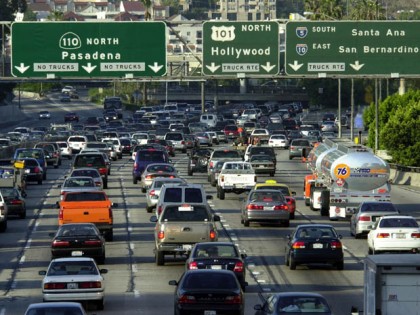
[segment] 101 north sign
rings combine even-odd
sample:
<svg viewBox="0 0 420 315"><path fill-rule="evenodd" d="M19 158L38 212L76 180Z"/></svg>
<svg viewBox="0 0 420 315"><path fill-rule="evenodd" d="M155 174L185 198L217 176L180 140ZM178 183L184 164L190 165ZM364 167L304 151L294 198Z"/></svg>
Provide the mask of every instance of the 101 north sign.
<svg viewBox="0 0 420 315"><path fill-rule="evenodd" d="M202 71L204 75L212 76L215 75L236 75L240 74L263 75L276 75L279 71L279 24L276 22L265 21L259 22L238 22L220 21L214 22L213 21L203 23L203 66Z"/></svg>
<svg viewBox="0 0 420 315"><path fill-rule="evenodd" d="M12 74L17 77L145 77L162 76L166 74L166 25L162 22L39 22L20 22L12 24Z"/></svg>
<svg viewBox="0 0 420 315"><path fill-rule="evenodd" d="M287 75L306 75L322 73L336 75L390 75L396 77L400 75L420 75L420 22L415 21L292 21L286 24L286 62L285 67Z"/></svg>

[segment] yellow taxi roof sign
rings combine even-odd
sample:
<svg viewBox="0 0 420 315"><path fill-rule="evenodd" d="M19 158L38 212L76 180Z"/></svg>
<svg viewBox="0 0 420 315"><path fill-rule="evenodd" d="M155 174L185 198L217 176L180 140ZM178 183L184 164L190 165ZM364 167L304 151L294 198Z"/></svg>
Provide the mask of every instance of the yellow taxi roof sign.
<svg viewBox="0 0 420 315"><path fill-rule="evenodd" d="M15 161L14 163L14 167L18 169L23 169L24 167L24 161Z"/></svg>

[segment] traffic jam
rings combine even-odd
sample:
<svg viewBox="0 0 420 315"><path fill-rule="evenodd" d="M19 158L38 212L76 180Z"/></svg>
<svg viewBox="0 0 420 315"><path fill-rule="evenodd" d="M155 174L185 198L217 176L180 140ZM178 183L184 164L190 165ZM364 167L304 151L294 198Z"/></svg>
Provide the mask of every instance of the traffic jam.
<svg viewBox="0 0 420 315"><path fill-rule="evenodd" d="M354 239L366 239L369 255L400 253L417 253L420 247L420 229L415 217L402 214L391 201L390 166L368 148L344 138L337 138L337 118L326 113L319 122L306 120L307 112L300 103L286 104L238 104L217 110L209 103L203 111L193 105L175 104L144 107L134 113L120 112L118 106L105 108L102 116L80 117L76 110L51 122L52 114L44 110L39 113L40 126L32 128L19 127L1 136L14 148L12 156L1 159L0 172L1 209L0 231L7 234L19 220L28 219L26 197L41 187L49 184L50 172L63 170L63 175L50 191L51 212L56 223L48 245L51 258L38 272L39 302L28 305L25 315L47 314L100 314L108 309L107 290L115 285L106 281L114 258L109 247L134 232L121 235L119 218L121 211L130 207L127 196L132 190L145 201L136 211L148 214L149 233L145 237L151 245L154 268L150 273L159 272L157 268L173 268L174 262L183 268L181 276L166 283L174 289L172 310L174 314L228 315L297 313L322 314L347 314L331 307L333 301L314 290L265 292L264 298L253 305L245 303L247 292L258 292L261 288L252 269L252 259L230 232L223 205L232 202L239 206L233 210L240 219L240 228L251 234L264 228L288 231L283 247L285 269L298 274L315 266L341 271L346 270L344 236L334 223L346 222L346 229ZM298 180L299 192L284 180L282 166L285 162L303 165ZM67 86L62 95L76 100L77 90ZM305 220L300 202L319 220ZM117 185L131 185L121 191L113 190ZM130 171L123 180L121 174L124 169Z"/></svg>

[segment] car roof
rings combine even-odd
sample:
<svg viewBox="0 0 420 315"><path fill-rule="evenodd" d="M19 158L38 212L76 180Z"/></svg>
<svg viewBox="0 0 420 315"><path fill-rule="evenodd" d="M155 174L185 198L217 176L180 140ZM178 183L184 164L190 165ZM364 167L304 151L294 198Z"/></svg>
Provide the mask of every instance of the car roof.
<svg viewBox="0 0 420 315"><path fill-rule="evenodd" d="M94 259L89 257L65 257L61 258L57 258L52 260L51 263L54 262L64 262L81 261L94 261Z"/></svg>

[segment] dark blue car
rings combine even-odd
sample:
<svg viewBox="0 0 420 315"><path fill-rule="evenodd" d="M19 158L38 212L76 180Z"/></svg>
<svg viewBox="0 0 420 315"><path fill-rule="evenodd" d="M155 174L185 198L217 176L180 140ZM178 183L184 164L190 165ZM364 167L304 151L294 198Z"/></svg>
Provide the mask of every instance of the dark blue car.
<svg viewBox="0 0 420 315"><path fill-rule="evenodd" d="M151 149L138 150L136 153L136 156L133 167L133 184L137 184L137 181L140 180L142 174L145 169L149 164L156 163L170 163L169 156L167 152L163 150L159 150L151 148Z"/></svg>
<svg viewBox="0 0 420 315"><path fill-rule="evenodd" d="M15 150L15 152L13 158L15 160L25 159L30 158L34 158L38 161L44 172L43 173L43 180L46 180L47 170L47 164L46 155L44 149L40 148L19 148Z"/></svg>

